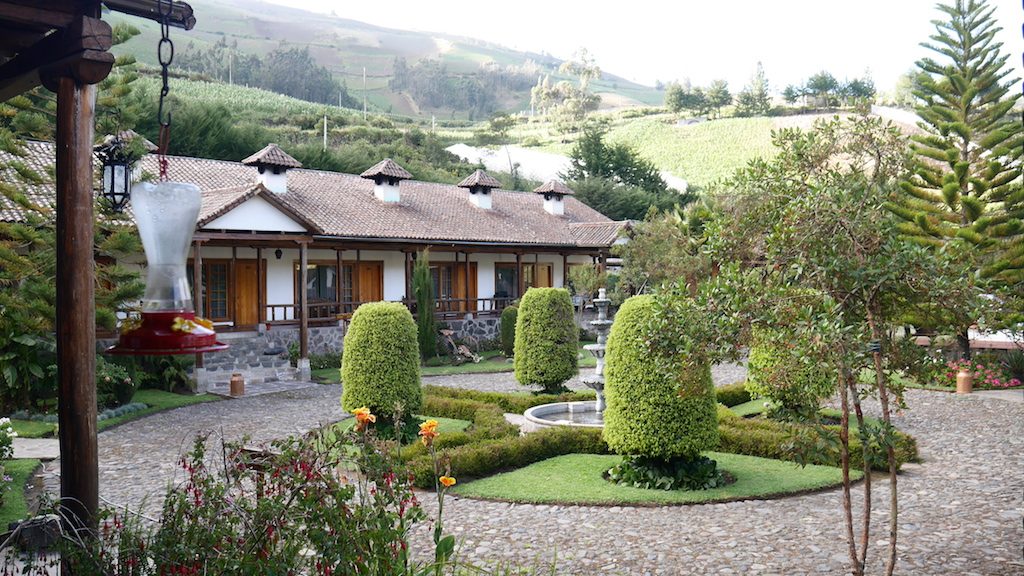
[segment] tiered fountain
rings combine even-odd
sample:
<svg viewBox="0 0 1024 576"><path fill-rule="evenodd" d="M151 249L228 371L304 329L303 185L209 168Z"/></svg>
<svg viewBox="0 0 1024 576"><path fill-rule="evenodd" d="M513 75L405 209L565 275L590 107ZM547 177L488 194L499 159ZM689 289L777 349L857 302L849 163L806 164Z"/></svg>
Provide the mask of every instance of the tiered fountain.
<svg viewBox="0 0 1024 576"><path fill-rule="evenodd" d="M592 427L597 428L603 427L603 414L605 403L603 392L604 386L604 367L607 336L613 321L608 319L607 314L610 301L606 296L605 288L600 288L598 297L593 301L598 312L598 318L589 322L597 335L597 343L584 346L597 360L595 373L581 376L581 381L587 386L595 390L597 398L595 401L553 403L536 406L527 410L524 414L527 420L536 427L565 426Z"/></svg>

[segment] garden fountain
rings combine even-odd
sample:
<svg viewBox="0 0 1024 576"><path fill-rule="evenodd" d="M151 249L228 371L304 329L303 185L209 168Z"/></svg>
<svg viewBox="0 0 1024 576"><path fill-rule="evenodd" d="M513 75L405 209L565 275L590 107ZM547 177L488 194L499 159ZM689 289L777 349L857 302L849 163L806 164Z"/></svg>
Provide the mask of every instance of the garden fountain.
<svg viewBox="0 0 1024 576"><path fill-rule="evenodd" d="M591 353L597 361L594 373L581 376L581 381L596 392L596 401L566 402L539 405L528 409L523 415L534 427L569 426L603 428L603 413L605 408L604 389L604 367L607 336L613 321L608 319L607 314L610 301L606 296L605 288L600 288L598 297L593 301L598 313L598 318L589 322L597 335L597 343L585 345L584 349Z"/></svg>

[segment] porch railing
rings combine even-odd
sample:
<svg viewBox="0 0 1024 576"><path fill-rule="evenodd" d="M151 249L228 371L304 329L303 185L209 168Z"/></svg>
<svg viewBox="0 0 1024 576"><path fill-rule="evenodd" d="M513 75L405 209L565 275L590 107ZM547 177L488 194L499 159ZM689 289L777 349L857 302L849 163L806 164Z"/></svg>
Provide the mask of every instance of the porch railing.
<svg viewBox="0 0 1024 576"><path fill-rule="evenodd" d="M471 312L475 317L499 315L514 299L499 296L498 298L459 299L439 299L435 301L434 314L438 319L453 319L460 318ZM320 302L308 304L310 324L328 324L348 318L363 302L352 301L348 302ZM266 309L266 321L270 324L298 324L301 313L301 306L294 304L267 304ZM415 317L418 313L415 300L403 300L402 303L406 305Z"/></svg>

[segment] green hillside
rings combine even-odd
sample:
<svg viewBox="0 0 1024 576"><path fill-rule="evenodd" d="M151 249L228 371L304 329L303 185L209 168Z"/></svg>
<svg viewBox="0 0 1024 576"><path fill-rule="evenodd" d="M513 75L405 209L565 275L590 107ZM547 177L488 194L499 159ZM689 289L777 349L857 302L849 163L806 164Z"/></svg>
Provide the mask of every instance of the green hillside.
<svg viewBox="0 0 1024 576"><path fill-rule="evenodd" d="M442 62L450 75L480 75L483 66L522 67L523 77L534 83L537 74L552 73L554 80L562 79L556 74L559 61L549 56L516 51L484 41L457 36L389 29L352 20L256 1L228 0L192 0L198 23L193 31L173 30L172 35L178 52L206 48L223 39L230 44L236 42L241 53L264 55L281 46L308 47L313 58L347 86L351 95L361 101L365 95L370 107L379 111L424 117L467 118L466 110L426 106L404 93L396 93L387 86L393 76L396 57L404 58L410 66L427 58ZM660 104L663 96L660 91L607 74L593 84L596 91L609 93L616 104ZM143 64L156 65L156 46L160 31L156 23L112 13L108 19L113 22L128 20L142 31L140 35L115 48L116 53L131 53ZM529 107L530 92L529 85L495 94L496 106L501 110L518 111ZM366 71L365 93L363 79L364 66ZM343 13L344 5L339 3L338 12Z"/></svg>

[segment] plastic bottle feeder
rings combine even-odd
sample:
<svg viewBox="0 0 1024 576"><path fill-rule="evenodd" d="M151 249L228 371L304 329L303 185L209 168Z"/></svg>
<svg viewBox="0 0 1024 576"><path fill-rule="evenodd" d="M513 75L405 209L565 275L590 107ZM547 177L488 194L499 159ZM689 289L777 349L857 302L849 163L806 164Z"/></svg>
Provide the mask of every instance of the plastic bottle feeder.
<svg viewBox="0 0 1024 576"><path fill-rule="evenodd" d="M129 318L123 322L118 343L107 350L110 354L133 355L157 355L192 354L225 350L228 346L218 342L211 322L196 315L187 276L187 255L201 206L201 190L195 185L176 182L141 183L133 187L131 203L147 260L147 280L140 318Z"/></svg>

